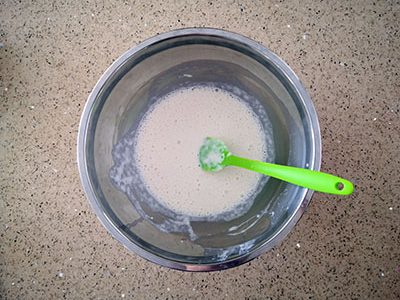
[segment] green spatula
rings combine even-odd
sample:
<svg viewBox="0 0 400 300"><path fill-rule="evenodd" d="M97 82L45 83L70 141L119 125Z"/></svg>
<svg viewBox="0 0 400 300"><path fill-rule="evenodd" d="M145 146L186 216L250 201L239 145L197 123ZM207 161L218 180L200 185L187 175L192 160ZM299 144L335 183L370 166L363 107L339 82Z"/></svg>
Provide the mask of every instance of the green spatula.
<svg viewBox="0 0 400 300"><path fill-rule="evenodd" d="M207 137L200 149L199 154L199 160L201 168L205 171L218 171L227 166L234 166L243 168L260 173L300 186L320 192L341 195L348 195L352 193L354 189L353 184L349 181L345 179L329 174L312 170L294 167L274 164L252 160L232 155L224 143L220 140L213 138Z"/></svg>

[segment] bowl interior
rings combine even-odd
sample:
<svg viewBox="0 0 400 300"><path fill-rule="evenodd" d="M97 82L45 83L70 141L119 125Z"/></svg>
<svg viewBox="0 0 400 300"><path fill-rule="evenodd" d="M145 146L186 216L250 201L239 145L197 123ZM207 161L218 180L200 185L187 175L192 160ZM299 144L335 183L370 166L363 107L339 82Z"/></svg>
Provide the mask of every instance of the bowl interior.
<svg viewBox="0 0 400 300"><path fill-rule="evenodd" d="M307 190L271 178L262 186L253 204L246 213L231 220L215 221L191 220L190 227L196 235L195 239L185 230L173 232L160 229L155 222L163 222L172 217L159 211L154 211L141 201L141 191L135 190L129 198L110 181L110 170L114 164L112 152L118 141L135 128L146 110L157 99L177 88L202 84L211 84L238 94L244 93L263 107L270 125L267 134L273 138L274 149L270 149L271 162L288 165L313 168L315 163L315 144L310 113L287 75L281 70L273 53L269 59L265 52L235 40L217 36L194 34L187 34L162 40L138 49L119 59L117 67L110 69L99 85L88 113L84 150L87 174L91 190L95 198L97 212L107 219L106 228L123 237L123 244L145 256L149 255L180 264L208 265L235 260L268 245L272 246L275 238L290 222L304 200Z"/></svg>

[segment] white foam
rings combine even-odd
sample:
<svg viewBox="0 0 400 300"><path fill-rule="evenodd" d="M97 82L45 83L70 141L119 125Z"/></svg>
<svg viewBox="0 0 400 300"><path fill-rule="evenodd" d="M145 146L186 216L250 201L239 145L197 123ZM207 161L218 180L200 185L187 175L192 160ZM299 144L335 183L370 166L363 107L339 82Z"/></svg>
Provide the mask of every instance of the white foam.
<svg viewBox="0 0 400 300"><path fill-rule="evenodd" d="M161 231L183 233L192 241L199 238L192 222L204 221L213 222L230 221L244 214L252 205L256 197L269 178L247 171L233 168L225 169L221 173L208 174L203 172L198 165L197 152L205 136L212 136L222 139L233 153L255 159L264 159L270 162L275 160L275 153L271 123L264 108L258 100L244 91L233 86L222 84L218 86L210 84L193 87L187 87L161 98L153 97L148 100L151 104L138 122L133 123L131 129L114 145L112 153L114 164L110 170L110 178L115 187L125 193L142 218L153 224ZM158 109L157 127L145 129L146 119ZM139 135L146 131L148 135L142 148L137 146ZM243 225L238 224L238 230L229 231L233 236L238 231L242 232L249 225L246 220ZM184 105L175 105L175 110L170 108L168 101L189 101ZM190 172L184 168L184 163L181 156L183 152ZM161 198L158 192L162 187L165 194L167 198ZM250 123L250 136L246 130L246 122ZM173 162L174 171L165 167ZM202 94L197 103L193 96ZM200 176L206 178L198 181L195 176ZM181 122L192 123L185 127ZM249 143L254 137L258 142ZM192 93L192 97L185 97L187 93ZM220 189L211 189L217 184ZM212 194L219 190L217 197ZM171 100L172 96L181 100ZM188 140L182 138L181 135L187 136ZM189 146L190 151L182 149ZM186 172L186 176L182 176L182 171ZM263 212L256 219L262 218ZM176 163L179 155L180 162ZM172 195L178 197L173 200ZM140 155L139 150L144 150ZM193 202L197 199L198 203Z"/></svg>

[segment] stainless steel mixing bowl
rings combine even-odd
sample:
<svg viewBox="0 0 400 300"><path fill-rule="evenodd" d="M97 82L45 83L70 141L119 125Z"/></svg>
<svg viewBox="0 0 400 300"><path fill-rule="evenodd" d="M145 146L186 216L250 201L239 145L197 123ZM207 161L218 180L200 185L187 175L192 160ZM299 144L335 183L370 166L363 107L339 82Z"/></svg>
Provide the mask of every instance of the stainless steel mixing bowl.
<svg viewBox="0 0 400 300"><path fill-rule="evenodd" d="M193 271L207 271L224 269L239 265L263 253L283 240L304 212L311 198L312 191L273 179L269 179L247 212L233 220L213 222L192 221L190 225L198 238L194 239L183 232L168 232L162 230L135 205L135 199L130 199L113 185L110 179L110 169L113 165L112 148L141 117L151 101L173 90L187 85L206 84L227 84L247 93L260 101L267 113L272 125L275 148L275 163L285 164L319 170L321 157L321 145L319 125L312 101L295 74L280 58L261 45L241 35L215 29L190 28L168 32L149 39L128 51L115 61L99 80L89 97L81 119L78 141L78 165L83 186L92 208L108 231L128 249L153 262L172 268ZM157 212L147 212L161 218L167 218ZM136 194L138 200L142 195Z"/></svg>

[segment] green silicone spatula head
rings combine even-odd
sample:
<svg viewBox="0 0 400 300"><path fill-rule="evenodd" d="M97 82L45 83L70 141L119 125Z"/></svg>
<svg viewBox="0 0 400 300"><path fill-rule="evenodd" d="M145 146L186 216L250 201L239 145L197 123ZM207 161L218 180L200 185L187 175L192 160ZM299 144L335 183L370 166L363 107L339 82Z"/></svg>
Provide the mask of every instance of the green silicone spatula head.
<svg viewBox="0 0 400 300"><path fill-rule="evenodd" d="M224 142L218 139L207 137L204 142L199 151L199 157L200 167L205 171L219 171L228 166L234 166L243 168L285 181L293 184L321 192L325 193L341 195L348 195L352 193L354 189L353 184L348 180L326 173L300 168L257 161L235 156L229 151Z"/></svg>

